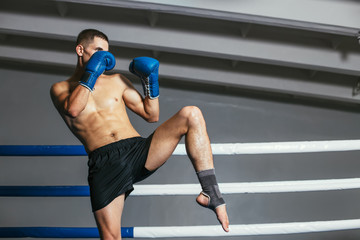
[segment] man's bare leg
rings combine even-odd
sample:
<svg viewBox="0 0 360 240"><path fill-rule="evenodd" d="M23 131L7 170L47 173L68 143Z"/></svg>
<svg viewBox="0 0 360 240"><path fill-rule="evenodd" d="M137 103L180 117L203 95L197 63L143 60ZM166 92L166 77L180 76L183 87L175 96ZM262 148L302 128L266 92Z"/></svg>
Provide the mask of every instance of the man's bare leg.
<svg viewBox="0 0 360 240"><path fill-rule="evenodd" d="M121 216L123 211L124 203L125 199L124 194L122 194L105 207L99 210L94 213L96 222L99 230L100 238L103 240L121 240Z"/></svg>
<svg viewBox="0 0 360 240"><path fill-rule="evenodd" d="M196 172L198 172L214 168L212 152L209 138L206 129L206 124L200 109L191 106L182 108L180 111L167 121L157 128L154 134L145 167L151 171L156 169L166 162L167 160L172 154L184 134L187 153L193 165ZM218 207L214 210L220 223L225 231L229 231L229 222L226 210L226 206L224 205ZM202 206L207 207L209 203L209 198L203 194L201 192L196 200Z"/></svg>

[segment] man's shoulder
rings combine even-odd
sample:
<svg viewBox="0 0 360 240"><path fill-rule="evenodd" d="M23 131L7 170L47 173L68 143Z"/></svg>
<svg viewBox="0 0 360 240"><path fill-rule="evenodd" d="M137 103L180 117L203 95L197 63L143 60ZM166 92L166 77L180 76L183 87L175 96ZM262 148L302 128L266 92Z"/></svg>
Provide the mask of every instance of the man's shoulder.
<svg viewBox="0 0 360 240"><path fill-rule="evenodd" d="M68 78L67 80L60 81L53 84L50 89L51 93L52 94L56 95L65 91L69 91L72 85L77 83L71 83Z"/></svg>

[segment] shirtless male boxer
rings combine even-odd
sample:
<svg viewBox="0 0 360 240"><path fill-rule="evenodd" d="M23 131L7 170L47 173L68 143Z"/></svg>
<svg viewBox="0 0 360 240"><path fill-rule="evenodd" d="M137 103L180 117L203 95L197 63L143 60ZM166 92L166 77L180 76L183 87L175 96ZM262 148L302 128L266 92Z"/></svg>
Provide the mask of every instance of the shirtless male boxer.
<svg viewBox="0 0 360 240"><path fill-rule="evenodd" d="M126 111L127 107L148 122L156 122L159 118L159 99L158 72L159 62L153 58L143 57L136 58L130 63L129 70L141 79L144 88L145 98L140 94L126 77L120 74L104 75L104 71L111 70L115 65L115 58L109 51L109 44L107 36L98 30L86 29L78 35L76 50L78 62L73 75L65 81L58 82L53 85L50 92L53 103L71 131L83 144L88 154L90 197L95 219L102 239L121 239L121 217L125 199L133 189L133 184L146 178L167 161L172 154L180 140L184 135L187 153L197 174L203 191L197 196L196 201L202 206L212 209L215 213L224 230L229 232L229 222L224 201L217 185L210 142L206 129L205 121L200 110L193 106L184 107L172 117L161 125L147 138L142 138L129 121Z"/></svg>

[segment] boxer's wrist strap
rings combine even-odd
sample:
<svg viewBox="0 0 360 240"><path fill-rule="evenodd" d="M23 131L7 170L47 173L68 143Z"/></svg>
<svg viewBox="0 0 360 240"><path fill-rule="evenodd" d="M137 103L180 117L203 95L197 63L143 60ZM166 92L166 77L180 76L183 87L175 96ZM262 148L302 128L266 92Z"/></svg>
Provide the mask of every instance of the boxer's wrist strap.
<svg viewBox="0 0 360 240"><path fill-rule="evenodd" d="M95 84L96 82L97 77L93 74L88 72L84 72L84 73L80 81L79 80L79 84L85 87L91 91L92 93Z"/></svg>

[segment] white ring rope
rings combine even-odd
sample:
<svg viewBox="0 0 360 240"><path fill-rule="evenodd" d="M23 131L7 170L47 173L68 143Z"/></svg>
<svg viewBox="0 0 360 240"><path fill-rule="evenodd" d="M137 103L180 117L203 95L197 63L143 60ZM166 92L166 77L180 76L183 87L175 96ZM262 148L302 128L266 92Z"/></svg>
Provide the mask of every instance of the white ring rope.
<svg viewBox="0 0 360 240"><path fill-rule="evenodd" d="M269 193L292 192L319 191L354 189L360 188L360 178L348 178L346 179L313 180L283 181L256 182L234 183L219 183L219 186L223 194L252 193ZM201 192L201 188L199 184L148 184L144 185L134 185L134 190L131 195L134 196L177 195L196 195Z"/></svg>
<svg viewBox="0 0 360 240"><path fill-rule="evenodd" d="M320 221L308 222L275 223L261 224L235 225L230 225L230 232L228 233L224 232L220 226L182 226L174 227L134 227L134 238L164 238L187 237L218 237L237 236L260 235L285 234L321 232L330 231L360 229L360 219L354 219L352 220Z"/></svg>
<svg viewBox="0 0 360 240"><path fill-rule="evenodd" d="M345 151L349 151L360 150L360 140L331 140L329 141L305 141L283 142L252 143L231 143L217 144L215 143L211 144L214 155L225 155L248 154L260 154L283 153L295 153L318 152ZM176 155L186 155L186 150L184 144L179 144L175 150L173 154Z"/></svg>
<svg viewBox="0 0 360 240"><path fill-rule="evenodd" d="M169 238L192 237L216 237L239 236L280 234L306 233L356 229L360 229L360 219L354 219L352 220L320 221L308 222L273 223L259 224L231 225L229 233L224 232L220 225L212 226L188 226L166 227L134 227L134 238ZM263 143L236 143L212 144L213 155L219 155L254 154L291 153L322 152L343 151L356 151L360 150L360 140L334 140L330 141L273 142ZM290 192L319 191L356 189L360 189L360 178L349 178L345 179L312 180L286 181L253 182L237 183L218 183L223 194L250 193L271 193ZM180 195L197 195L201 190L200 184L164 184L158 185L150 184L148 185L136 185L134 190L131 196ZM184 144L180 144L174 151L173 155L186 155L186 150Z"/></svg>

